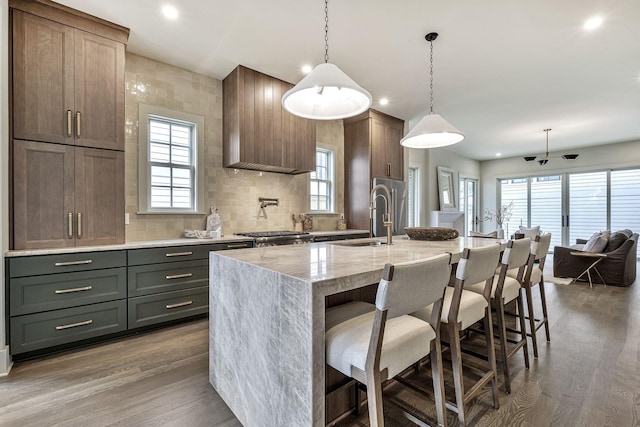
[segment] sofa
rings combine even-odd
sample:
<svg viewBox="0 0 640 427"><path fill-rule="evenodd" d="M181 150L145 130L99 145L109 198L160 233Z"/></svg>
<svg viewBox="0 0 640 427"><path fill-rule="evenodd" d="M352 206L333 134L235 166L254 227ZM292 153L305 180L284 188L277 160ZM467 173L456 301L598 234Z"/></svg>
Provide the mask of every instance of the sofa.
<svg viewBox="0 0 640 427"><path fill-rule="evenodd" d="M608 255L596 266L607 285L622 286L628 286L634 282L636 277L637 249L638 234L626 229L608 234L604 234L609 242L602 250L597 251ZM594 235L589 241L578 239L575 245L568 247L558 246L554 247L553 260L553 273L555 277L576 278L590 266L594 259L571 255L571 252L581 251L587 246L594 246L588 244L598 237ZM600 277L596 274L591 274L594 283L602 283ZM585 274L581 279L588 280Z"/></svg>

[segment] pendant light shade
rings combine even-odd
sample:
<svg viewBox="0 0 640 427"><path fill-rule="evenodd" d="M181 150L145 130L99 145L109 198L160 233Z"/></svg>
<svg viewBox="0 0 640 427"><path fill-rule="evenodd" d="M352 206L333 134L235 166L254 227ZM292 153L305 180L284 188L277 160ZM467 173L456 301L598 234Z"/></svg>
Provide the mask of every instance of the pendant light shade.
<svg viewBox="0 0 640 427"><path fill-rule="evenodd" d="M292 114L309 119L324 120L334 120L353 116L362 113L370 107L372 100L370 93L361 87L333 63L321 63L295 86L284 94L282 101L283 107Z"/></svg>
<svg viewBox="0 0 640 427"><path fill-rule="evenodd" d="M351 117L366 111L371 105L372 99L370 93L361 87L334 64L329 63L328 27L328 0L325 0L325 48L324 63L318 65L296 85L284 94L281 101L283 108L292 114L303 118L319 120L333 120Z"/></svg>
<svg viewBox="0 0 640 427"><path fill-rule="evenodd" d="M455 144L463 140L464 134L443 118L439 114L431 113L422 118L418 123L401 141L401 145L410 148L432 148L446 146Z"/></svg>
<svg viewBox="0 0 640 427"><path fill-rule="evenodd" d="M441 147L456 144L464 139L464 134L441 116L433 112L433 41L438 37L438 33L429 33L424 37L430 44L430 112L418 122L418 124L400 141L402 146L413 148L430 148Z"/></svg>

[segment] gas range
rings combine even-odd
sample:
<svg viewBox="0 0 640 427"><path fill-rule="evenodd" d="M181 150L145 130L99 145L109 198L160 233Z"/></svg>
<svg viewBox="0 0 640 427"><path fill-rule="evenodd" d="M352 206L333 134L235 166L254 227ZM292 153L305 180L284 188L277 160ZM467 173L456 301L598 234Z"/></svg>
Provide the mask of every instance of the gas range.
<svg viewBox="0 0 640 427"><path fill-rule="evenodd" d="M261 247L296 244L304 244L313 242L313 236L307 232L289 231L266 231L262 232L242 232L234 233L237 235L254 238L256 248L257 247Z"/></svg>

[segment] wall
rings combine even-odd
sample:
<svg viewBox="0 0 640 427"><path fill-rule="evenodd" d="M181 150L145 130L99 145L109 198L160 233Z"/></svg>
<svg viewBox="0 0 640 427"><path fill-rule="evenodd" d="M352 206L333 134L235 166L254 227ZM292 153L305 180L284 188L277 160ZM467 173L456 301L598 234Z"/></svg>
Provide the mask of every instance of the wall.
<svg viewBox="0 0 640 427"><path fill-rule="evenodd" d="M480 178L480 162L461 156L446 148L422 149L414 149L406 148L405 153L408 167L419 167L421 179L420 186L421 205L420 214L420 226L429 226L429 217L431 211L439 210L439 196L437 180L437 166L443 166L455 170L455 193L457 198L458 190L458 180L460 176L475 178Z"/></svg>
<svg viewBox="0 0 640 427"><path fill-rule="evenodd" d="M0 19L1 23L0 44L0 164L0 174L1 204L0 213L0 238L2 253L9 249L8 240L8 200L9 188L7 167L9 163L8 147L9 145L8 122L8 50L9 43L8 38L8 0L0 0ZM0 376L7 374L11 366L8 348L5 344L5 300L4 257L0 265Z"/></svg>
<svg viewBox="0 0 640 427"><path fill-rule="evenodd" d="M126 212L130 213L130 224L126 226L126 241L178 238L182 236L185 229L204 229L206 215L179 215L137 214L138 134L138 104L143 103L203 116L205 120L205 164L206 206L216 205L223 222L224 233L228 235L238 231L274 230L293 229L291 218L292 213L306 212L308 208L308 174L294 176L272 173L222 168L222 81L136 55L127 53L126 62L126 131L125 164ZM337 169L336 213L343 212L344 177L343 172L344 143L342 121L317 122L317 142L322 146L336 150ZM314 230L333 230L337 228L337 215L314 215ZM279 206L266 207L268 218L259 217L258 197L279 198Z"/></svg>
<svg viewBox="0 0 640 427"><path fill-rule="evenodd" d="M497 180L503 178L548 174L556 174L568 172L575 172L640 166L640 141L635 141L571 150L580 154L576 160L566 160L559 158L552 158L547 165L541 166L536 162L525 162L522 157L485 161L480 163L481 192L481 209L489 208L493 209L497 207ZM495 229L495 223L483 223L483 231L490 231ZM559 154L550 153L551 158Z"/></svg>

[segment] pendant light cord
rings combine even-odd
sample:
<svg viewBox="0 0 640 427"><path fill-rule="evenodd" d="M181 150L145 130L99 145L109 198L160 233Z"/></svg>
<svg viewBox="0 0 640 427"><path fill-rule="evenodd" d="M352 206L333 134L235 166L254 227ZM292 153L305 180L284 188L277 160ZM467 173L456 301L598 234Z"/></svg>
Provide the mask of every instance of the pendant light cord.
<svg viewBox="0 0 640 427"><path fill-rule="evenodd" d="M433 114L433 41L429 41L430 43L430 114Z"/></svg>
<svg viewBox="0 0 640 427"><path fill-rule="evenodd" d="M329 51L328 40L328 29L329 31L328 22L328 0L325 0L325 58L324 56L325 63L328 63L329 58L328 49Z"/></svg>

